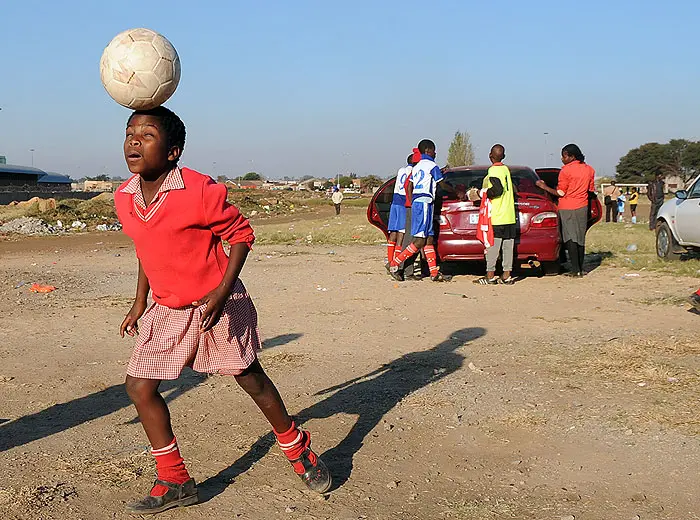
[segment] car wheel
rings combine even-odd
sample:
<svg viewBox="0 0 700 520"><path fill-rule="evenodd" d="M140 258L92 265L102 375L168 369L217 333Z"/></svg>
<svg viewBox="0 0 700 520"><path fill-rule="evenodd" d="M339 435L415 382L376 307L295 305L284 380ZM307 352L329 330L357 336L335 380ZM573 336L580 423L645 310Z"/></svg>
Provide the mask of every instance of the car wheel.
<svg viewBox="0 0 700 520"><path fill-rule="evenodd" d="M548 261L546 262L541 262L540 268L544 276L558 276L561 272L561 261Z"/></svg>
<svg viewBox="0 0 700 520"><path fill-rule="evenodd" d="M679 259L681 255L674 252L674 249L677 244L667 223L663 221L657 224L656 233L656 251L659 258L666 260L675 260Z"/></svg>

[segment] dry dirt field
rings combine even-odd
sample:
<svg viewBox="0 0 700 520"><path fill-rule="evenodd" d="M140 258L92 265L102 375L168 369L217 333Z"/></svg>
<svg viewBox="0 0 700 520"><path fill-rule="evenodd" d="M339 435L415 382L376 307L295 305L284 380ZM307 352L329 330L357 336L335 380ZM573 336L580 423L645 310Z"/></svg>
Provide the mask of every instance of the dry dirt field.
<svg viewBox="0 0 700 520"><path fill-rule="evenodd" d="M163 385L182 452L200 486L202 504L161 514L162 519L499 519L574 520L700 519L700 422L697 411L700 385L700 319L682 300L699 284L697 278L647 270L628 278L629 267L598 266L584 280L527 277L514 286L477 287L471 274L457 275L452 283L412 282L397 284L384 273L382 245L259 245L250 256L242 277L257 304L265 345L260 357L293 412L313 434L315 447L331 467L336 487L326 498L307 493L273 443L265 420L231 378L190 373ZM0 240L0 517L4 519L125 519L124 503L147 492L154 476L145 436L121 384L133 340L119 338L117 331L135 290L135 255L127 238L118 233L89 233L72 236ZM49 283L59 288L51 294L33 294L21 282Z"/></svg>

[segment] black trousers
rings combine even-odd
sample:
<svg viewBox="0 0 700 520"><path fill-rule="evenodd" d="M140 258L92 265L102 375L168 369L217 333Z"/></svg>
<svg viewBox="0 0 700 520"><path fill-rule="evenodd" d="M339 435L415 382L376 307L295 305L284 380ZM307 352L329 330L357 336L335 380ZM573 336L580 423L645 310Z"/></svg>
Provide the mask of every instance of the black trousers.
<svg viewBox="0 0 700 520"><path fill-rule="evenodd" d="M660 209L663 204L663 201L656 202L652 202L651 205L649 221L649 230L655 230L656 226L656 220Z"/></svg>
<svg viewBox="0 0 700 520"><path fill-rule="evenodd" d="M611 213L612 215L612 221L617 223L618 219L618 206L616 200L606 204L606 217L605 222L611 222Z"/></svg>
<svg viewBox="0 0 700 520"><path fill-rule="evenodd" d="M339 215L341 211L341 204L335 204L335 207L336 215Z"/></svg>

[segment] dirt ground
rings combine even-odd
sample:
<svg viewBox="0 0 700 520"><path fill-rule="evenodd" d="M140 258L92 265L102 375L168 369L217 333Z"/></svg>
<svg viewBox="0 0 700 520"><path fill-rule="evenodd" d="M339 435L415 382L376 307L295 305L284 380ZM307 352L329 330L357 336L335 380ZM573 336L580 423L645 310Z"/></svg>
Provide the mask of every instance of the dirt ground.
<svg viewBox="0 0 700 520"><path fill-rule="evenodd" d="M336 487L326 498L307 493L273 443L264 418L231 378L186 373L177 381L163 384L182 452L200 486L203 504L160 514L163 519L260 518L349 519L700 519L700 446L697 408L700 384L699 317L681 300L696 288L697 279L646 272L627 278L625 270L599 266L583 280L527 277L514 286L483 287L472 285L473 275L458 275L452 283L394 282L383 272L383 246L258 246L251 255L242 276L257 305L266 345L260 356L291 410L312 433L315 447L331 467ZM133 340L119 338L117 330L135 292L136 262L129 240L117 232L0 241L0 468L0 519L124 519L123 504L146 493L154 476L145 436L121 385ZM48 283L59 287L53 294L32 294L22 282Z"/></svg>

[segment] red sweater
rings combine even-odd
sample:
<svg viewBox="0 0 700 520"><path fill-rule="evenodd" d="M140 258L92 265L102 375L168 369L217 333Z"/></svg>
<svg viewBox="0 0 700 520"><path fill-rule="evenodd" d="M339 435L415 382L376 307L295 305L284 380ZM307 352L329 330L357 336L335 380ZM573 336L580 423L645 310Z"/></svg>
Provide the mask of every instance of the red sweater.
<svg viewBox="0 0 700 520"><path fill-rule="evenodd" d="M558 210L573 210L588 206L588 191L595 191L595 170L587 164L578 161L575 161L563 166L558 177L558 184L557 189L562 191L566 194L558 199Z"/></svg>
<svg viewBox="0 0 700 520"><path fill-rule="evenodd" d="M226 201L227 193L226 187L213 181L210 177L189 169L173 170L166 178L153 201L145 208L139 176L135 175L119 187L115 195L116 210L124 232L133 240L137 254L149 282L153 298L156 302L171 308L187 307L221 284L229 259L222 246L222 239L232 244L245 243L251 246L254 241L254 233L247 219L233 206Z"/></svg>

